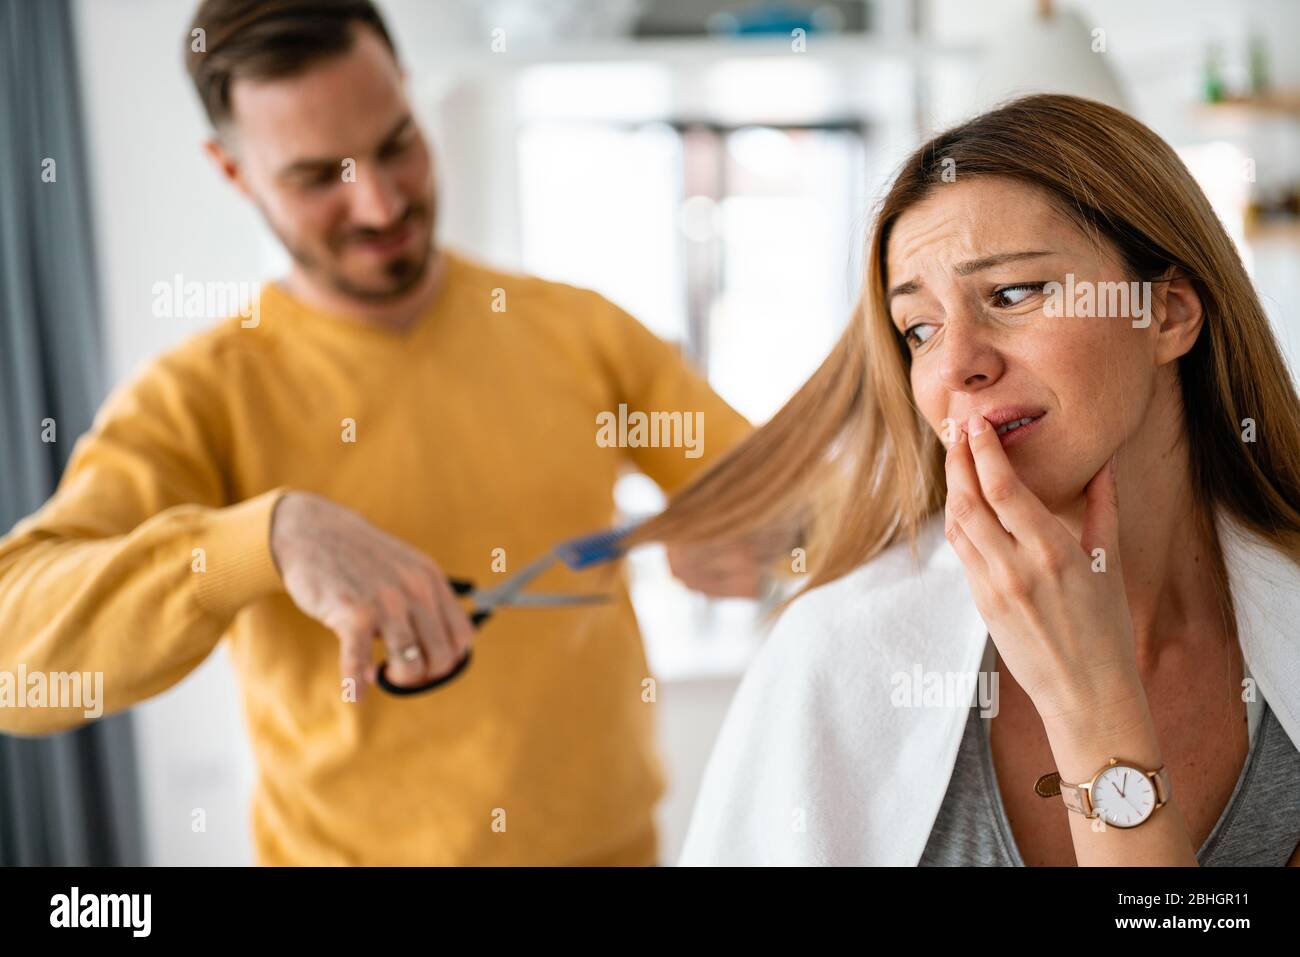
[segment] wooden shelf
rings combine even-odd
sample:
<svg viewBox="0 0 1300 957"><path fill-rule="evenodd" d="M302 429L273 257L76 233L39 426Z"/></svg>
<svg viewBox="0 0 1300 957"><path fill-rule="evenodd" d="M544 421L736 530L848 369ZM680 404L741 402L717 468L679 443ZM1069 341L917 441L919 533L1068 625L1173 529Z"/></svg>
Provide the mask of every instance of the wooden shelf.
<svg viewBox="0 0 1300 957"><path fill-rule="evenodd" d="M1247 226L1244 233L1244 240L1250 244L1300 244L1300 217L1289 219L1264 219Z"/></svg>
<svg viewBox="0 0 1300 957"><path fill-rule="evenodd" d="M1260 95L1232 97L1216 102L1202 102L1198 104L1199 109L1209 114L1220 115L1235 115L1250 118L1273 117L1288 117L1300 119L1300 90L1279 90Z"/></svg>

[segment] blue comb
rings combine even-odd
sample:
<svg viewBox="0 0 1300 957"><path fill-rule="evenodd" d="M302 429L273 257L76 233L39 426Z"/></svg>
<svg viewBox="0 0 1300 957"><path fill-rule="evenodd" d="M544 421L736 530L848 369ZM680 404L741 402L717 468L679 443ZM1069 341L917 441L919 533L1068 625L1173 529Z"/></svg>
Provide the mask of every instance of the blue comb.
<svg viewBox="0 0 1300 957"><path fill-rule="evenodd" d="M625 550L622 546L622 540L631 531L641 523L637 521L628 524L569 540L554 547L554 555L570 569L575 571L614 560L623 556Z"/></svg>

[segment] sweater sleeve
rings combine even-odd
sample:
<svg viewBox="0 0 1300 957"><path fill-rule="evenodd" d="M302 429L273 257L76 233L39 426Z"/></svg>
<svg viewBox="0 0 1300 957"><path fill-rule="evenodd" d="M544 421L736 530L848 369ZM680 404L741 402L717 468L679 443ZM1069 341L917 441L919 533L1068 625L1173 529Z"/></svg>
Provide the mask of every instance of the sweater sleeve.
<svg viewBox="0 0 1300 957"><path fill-rule="evenodd" d="M119 711L175 685L211 652L242 606L282 588L269 546L270 517L284 489L273 489L241 502L232 502L222 463L230 438L223 434L220 399L188 365L166 356L108 398L89 432L77 441L57 491L38 512L18 522L0 542L0 681L9 675L11 695L0 695L0 732L41 734L70 729L100 715ZM20 677L52 687L80 672L82 687L102 674L102 697L96 709L48 696L43 702L15 685Z"/></svg>
<svg viewBox="0 0 1300 957"><path fill-rule="evenodd" d="M600 357L612 379L619 402L627 404L628 413L665 414L663 429L684 439L681 445L671 447L638 445L628 448L634 464L671 495L693 478L702 467L713 463L752 431L751 424L715 392L675 346L657 337L631 315L602 297L595 297L597 314L593 326Z"/></svg>

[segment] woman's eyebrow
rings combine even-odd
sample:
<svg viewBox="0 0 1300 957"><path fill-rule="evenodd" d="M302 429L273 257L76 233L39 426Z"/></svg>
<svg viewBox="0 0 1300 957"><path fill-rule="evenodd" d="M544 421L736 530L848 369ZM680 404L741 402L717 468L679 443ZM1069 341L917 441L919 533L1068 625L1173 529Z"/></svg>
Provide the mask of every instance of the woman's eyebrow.
<svg viewBox="0 0 1300 957"><path fill-rule="evenodd" d="M1033 251L1012 252L997 254L957 264L954 271L960 276L965 276L1006 263L1027 259L1053 255L1052 251L1039 250Z"/></svg>
<svg viewBox="0 0 1300 957"><path fill-rule="evenodd" d="M1040 250L1025 251L1002 253L976 259L957 264L954 271L960 276L967 276L1005 263L1046 256L1055 255L1054 251ZM892 288L887 294L886 305L888 306L896 296L912 294L922 289L922 283L916 279L911 279Z"/></svg>
<svg viewBox="0 0 1300 957"><path fill-rule="evenodd" d="M912 294L920 290L921 284L919 280L913 279L900 284L889 291L886 302L887 307L896 296Z"/></svg>

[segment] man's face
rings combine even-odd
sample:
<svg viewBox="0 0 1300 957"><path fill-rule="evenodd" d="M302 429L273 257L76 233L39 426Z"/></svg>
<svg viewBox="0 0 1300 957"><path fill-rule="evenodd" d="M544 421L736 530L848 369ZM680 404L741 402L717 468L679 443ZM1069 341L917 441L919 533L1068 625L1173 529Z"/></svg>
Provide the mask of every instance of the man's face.
<svg viewBox="0 0 1300 957"><path fill-rule="evenodd" d="M231 90L232 121L223 135L237 185L252 199L291 255L310 278L338 292L370 303L396 299L418 283L432 258L436 202L433 164L428 147L410 112L399 67L379 36L368 28L356 27L356 38L351 50L316 64L300 75L268 80L236 79Z"/></svg>

